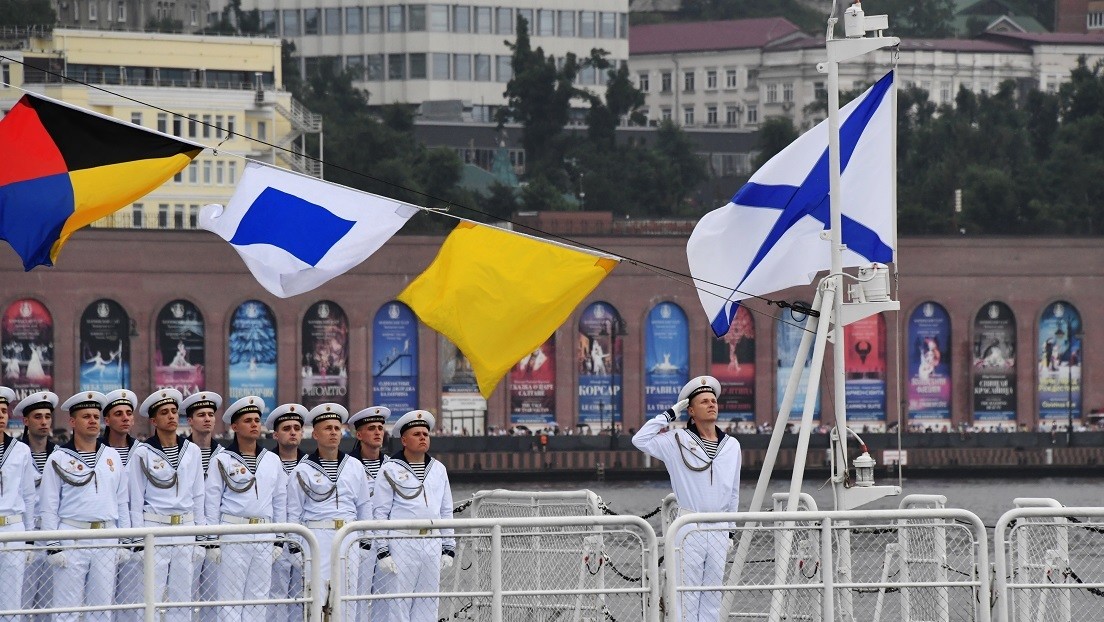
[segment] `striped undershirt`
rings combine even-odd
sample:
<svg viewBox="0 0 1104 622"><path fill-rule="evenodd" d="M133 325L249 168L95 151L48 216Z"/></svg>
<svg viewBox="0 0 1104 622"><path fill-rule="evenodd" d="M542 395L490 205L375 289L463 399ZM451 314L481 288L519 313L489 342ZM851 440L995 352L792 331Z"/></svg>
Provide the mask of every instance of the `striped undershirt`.
<svg viewBox="0 0 1104 622"><path fill-rule="evenodd" d="M702 438L701 437L700 441L709 459L714 459L717 454L720 440L712 441Z"/></svg>
<svg viewBox="0 0 1104 622"><path fill-rule="evenodd" d="M290 474L295 467L298 463L298 459L293 459L289 460L281 460L283 468L286 474Z"/></svg>
<svg viewBox="0 0 1104 622"><path fill-rule="evenodd" d="M256 473L257 465L257 455L248 455L242 454L241 456L246 466L251 473Z"/></svg>
<svg viewBox="0 0 1104 622"><path fill-rule="evenodd" d="M44 451L42 452L36 452L32 451L32 456L35 467L39 474L41 475L45 467L46 462L48 458L48 453Z"/></svg>
<svg viewBox="0 0 1104 622"><path fill-rule="evenodd" d="M335 460L328 460L320 459L319 462L330 481L335 483L337 480L337 474L338 462Z"/></svg>
<svg viewBox="0 0 1104 622"><path fill-rule="evenodd" d="M130 450L130 446L125 446L121 447L114 447L120 456L120 458L124 467L128 464Z"/></svg>
<svg viewBox="0 0 1104 622"><path fill-rule="evenodd" d="M85 465L90 467L94 467L96 462L96 451L79 451L78 454L80 458Z"/></svg>
<svg viewBox="0 0 1104 622"><path fill-rule="evenodd" d="M200 446L202 466L204 472L206 473L210 463L210 459L212 455L213 451L213 445L205 448Z"/></svg>
<svg viewBox="0 0 1104 622"><path fill-rule="evenodd" d="M426 472L426 465L425 461L420 463L408 463L411 469L417 477L419 481L424 481L425 476Z"/></svg>
<svg viewBox="0 0 1104 622"><path fill-rule="evenodd" d="M178 444L170 447L162 447L161 450L168 460L170 465L175 469L179 467L180 445Z"/></svg>
<svg viewBox="0 0 1104 622"><path fill-rule="evenodd" d="M382 459L363 459L362 461L366 472L370 479L375 479L378 475L379 470L382 464Z"/></svg>

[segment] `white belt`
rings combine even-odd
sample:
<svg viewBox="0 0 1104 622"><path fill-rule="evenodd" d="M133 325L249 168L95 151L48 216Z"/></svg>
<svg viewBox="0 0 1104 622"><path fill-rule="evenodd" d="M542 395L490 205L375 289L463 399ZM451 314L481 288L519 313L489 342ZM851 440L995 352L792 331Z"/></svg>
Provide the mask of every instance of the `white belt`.
<svg viewBox="0 0 1104 622"><path fill-rule="evenodd" d="M335 530L340 529L348 522L352 522L342 519L329 519L325 520L319 520L307 521L304 523L307 528L314 529L331 529Z"/></svg>
<svg viewBox="0 0 1104 622"><path fill-rule="evenodd" d="M245 524L263 524L271 522L270 519L261 517L244 517L226 514L221 514L221 522L228 524L236 524L240 525Z"/></svg>
<svg viewBox="0 0 1104 622"><path fill-rule="evenodd" d="M61 519L60 522L65 525L82 529L103 529L111 527L114 527L115 521L113 520L97 521L82 521L71 519Z"/></svg>
<svg viewBox="0 0 1104 622"><path fill-rule="evenodd" d="M21 514L12 515L0 516L0 527L8 526L10 525L21 524L23 521L23 515Z"/></svg>
<svg viewBox="0 0 1104 622"><path fill-rule="evenodd" d="M186 523L192 523L194 520L194 514L189 512L184 514L161 515L150 513L143 513L143 516L146 521L171 525L182 525Z"/></svg>

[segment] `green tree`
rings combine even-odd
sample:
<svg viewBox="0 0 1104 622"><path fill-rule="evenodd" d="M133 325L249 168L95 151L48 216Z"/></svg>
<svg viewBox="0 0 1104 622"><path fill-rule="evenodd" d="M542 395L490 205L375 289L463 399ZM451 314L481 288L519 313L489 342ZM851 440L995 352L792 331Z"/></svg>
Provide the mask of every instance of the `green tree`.
<svg viewBox="0 0 1104 622"><path fill-rule="evenodd" d="M796 139L799 135L791 120L787 117L777 116L768 118L760 125L757 137L757 146L758 154L754 160L753 164L756 169L761 168L764 164Z"/></svg>
<svg viewBox="0 0 1104 622"><path fill-rule="evenodd" d="M0 24L8 27L53 26L57 21L57 16L49 0L0 0Z"/></svg>
<svg viewBox="0 0 1104 622"><path fill-rule="evenodd" d="M626 119L630 125L643 125L647 120L642 110L646 102L645 95L631 81L627 64L622 64L615 69L609 69L608 53L602 50L593 50L591 62L594 67L607 70L606 92L604 101L594 95L590 99L590 108L587 115L588 133L590 140L607 149L611 149L615 144L616 130L622 119Z"/></svg>
<svg viewBox="0 0 1104 622"><path fill-rule="evenodd" d="M941 38L953 36L953 21L955 10L954 0L880 0L877 4L872 3L865 7L867 14L888 14L890 23L890 33L900 36L923 38Z"/></svg>

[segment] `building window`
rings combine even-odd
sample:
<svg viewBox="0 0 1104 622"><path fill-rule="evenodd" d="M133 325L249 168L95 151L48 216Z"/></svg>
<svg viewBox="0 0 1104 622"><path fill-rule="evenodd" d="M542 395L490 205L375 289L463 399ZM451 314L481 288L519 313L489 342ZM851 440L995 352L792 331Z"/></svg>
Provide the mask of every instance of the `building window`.
<svg viewBox="0 0 1104 622"><path fill-rule="evenodd" d="M767 85L766 102L769 103L777 103L778 99L778 92L777 83L771 83Z"/></svg>
<svg viewBox="0 0 1104 622"><path fill-rule="evenodd" d="M197 137L197 116L193 114L188 116L188 137L193 138Z"/></svg>
<svg viewBox="0 0 1104 622"><path fill-rule="evenodd" d="M1087 29L1097 29L1104 28L1104 12L1091 12L1087 14Z"/></svg>
<svg viewBox="0 0 1104 622"><path fill-rule="evenodd" d="M330 35L336 35L341 34L341 9L337 8L325 8L325 34Z"/></svg>
<svg viewBox="0 0 1104 622"><path fill-rule="evenodd" d="M661 108L661 121L671 121L672 117L672 112L670 108Z"/></svg>
<svg viewBox="0 0 1104 622"><path fill-rule="evenodd" d="M172 122L173 131L173 135L178 137L183 136L183 118L174 115Z"/></svg>
<svg viewBox="0 0 1104 622"><path fill-rule="evenodd" d="M198 11L195 7L191 7L189 11L189 24L192 26L196 26L198 23Z"/></svg>
<svg viewBox="0 0 1104 622"><path fill-rule="evenodd" d="M144 215L143 210L143 204L139 203L136 203L132 205L131 217L132 215L132 220L131 224L133 228L142 228L144 223L143 220Z"/></svg>
<svg viewBox="0 0 1104 622"><path fill-rule="evenodd" d="M758 113L756 104L749 104L747 107L747 112L746 123L750 125L758 124Z"/></svg>
<svg viewBox="0 0 1104 622"><path fill-rule="evenodd" d="M163 229L168 228L169 210L169 204L159 204L158 211L158 227Z"/></svg>
<svg viewBox="0 0 1104 622"><path fill-rule="evenodd" d="M650 87L649 78L649 74L645 73L639 73L638 76L639 91L644 92L648 92Z"/></svg>
<svg viewBox="0 0 1104 622"><path fill-rule="evenodd" d="M320 11L316 8L303 9L304 35L315 35L319 34Z"/></svg>
<svg viewBox="0 0 1104 622"><path fill-rule="evenodd" d="M408 12L408 31L412 31L424 32L426 29L426 5L410 5Z"/></svg>
<svg viewBox="0 0 1104 622"><path fill-rule="evenodd" d="M114 6L109 0L106 5L107 10L106 19L109 22L113 20Z"/></svg>
<svg viewBox="0 0 1104 622"><path fill-rule="evenodd" d="M449 32L449 7L446 5L429 5L429 31L434 32Z"/></svg>
<svg viewBox="0 0 1104 622"><path fill-rule="evenodd" d="M580 69L577 78L577 83L581 84L590 85L594 84L596 79L596 71L594 66L585 66Z"/></svg>
<svg viewBox="0 0 1104 622"><path fill-rule="evenodd" d="M596 35L596 13L593 11L579 11L579 36L585 38L594 38Z"/></svg>
<svg viewBox="0 0 1104 622"><path fill-rule="evenodd" d="M193 159L188 166L188 183L193 184L193 185L198 183L198 163Z"/></svg>
<svg viewBox="0 0 1104 622"><path fill-rule="evenodd" d="M380 33L383 29L383 7L366 7L367 15L367 33Z"/></svg>
<svg viewBox="0 0 1104 622"><path fill-rule="evenodd" d="M90 0L88 6L88 21L97 21L98 17L98 0Z"/></svg>
<svg viewBox="0 0 1104 622"><path fill-rule="evenodd" d="M189 226L192 230L198 228L198 220L199 206L194 204L189 206L188 215Z"/></svg>
<svg viewBox="0 0 1104 622"><path fill-rule="evenodd" d="M454 66L454 72L453 76L455 80L462 81L470 81L472 78L472 72L471 55L467 54L457 54L453 56Z"/></svg>
<svg viewBox="0 0 1104 622"><path fill-rule="evenodd" d="M257 121L256 128L257 138L262 141L267 140L267 125L265 121Z"/></svg>
<svg viewBox="0 0 1104 622"><path fill-rule="evenodd" d="M951 99L952 82L945 81L940 83L940 103L949 103Z"/></svg>
<svg viewBox="0 0 1104 622"><path fill-rule="evenodd" d="M366 65L365 69L366 75L366 79L370 81L382 81L384 78L384 56L381 54L369 54L366 58Z"/></svg>
<svg viewBox="0 0 1104 622"><path fill-rule="evenodd" d="M661 92L668 93L672 90L672 74L669 72L665 72L661 74Z"/></svg>
<svg viewBox="0 0 1104 622"><path fill-rule="evenodd" d="M736 69L727 69L725 74L726 78L726 89L733 89L738 88L738 74Z"/></svg>
<svg viewBox="0 0 1104 622"><path fill-rule="evenodd" d="M231 185L235 185L237 180L237 162L231 160L228 164L228 183Z"/></svg>
<svg viewBox="0 0 1104 622"><path fill-rule="evenodd" d="M427 78L426 53L413 53L409 55L409 75L410 79L423 79Z"/></svg>
<svg viewBox="0 0 1104 622"><path fill-rule="evenodd" d="M794 85L791 81L783 84L783 101L788 102L794 102Z"/></svg>
<svg viewBox="0 0 1104 622"><path fill-rule="evenodd" d="M514 30L513 9L500 7L496 9L496 25L495 34L513 34Z"/></svg>
<svg viewBox="0 0 1104 622"><path fill-rule="evenodd" d="M683 112L683 124L689 126L694 124L694 107L690 106L685 106Z"/></svg>
<svg viewBox="0 0 1104 622"><path fill-rule="evenodd" d="M610 12L600 12L599 33L599 37L607 39L613 39L617 38L617 14Z"/></svg>
<svg viewBox="0 0 1104 622"><path fill-rule="evenodd" d="M517 11L517 19L515 23L519 20L524 20L527 26L528 31L531 35L535 33L535 29L536 25L533 18L533 9L523 9L519 8Z"/></svg>
<svg viewBox="0 0 1104 622"><path fill-rule="evenodd" d="M215 134L216 138L223 138L224 123L224 119L223 115L215 115L215 123L216 127L215 130Z"/></svg>
<svg viewBox="0 0 1104 622"><path fill-rule="evenodd" d="M759 71L757 70L748 70L747 75L747 88L756 88L758 79Z"/></svg>
<svg viewBox="0 0 1104 622"><path fill-rule="evenodd" d="M157 113L157 131L164 133L168 133L168 117L167 113Z"/></svg>
<svg viewBox="0 0 1104 622"><path fill-rule="evenodd" d="M126 5L124 0L118 0L117 5L116 18L118 22L126 22Z"/></svg>
<svg viewBox="0 0 1104 622"><path fill-rule="evenodd" d="M405 27L404 17L405 19L404 10L405 7L392 5L387 7L387 32L403 32Z"/></svg>
<svg viewBox="0 0 1104 622"><path fill-rule="evenodd" d="M299 14L299 10L281 10L282 28L283 36L297 36L301 35L300 27Z"/></svg>
<svg viewBox="0 0 1104 622"><path fill-rule="evenodd" d="M706 123L710 125L716 125L718 122L718 107L715 105L707 106L707 116Z"/></svg>
<svg viewBox="0 0 1104 622"><path fill-rule="evenodd" d="M728 126L738 126L739 120L739 114L740 110L738 106L734 105L728 105L726 108L726 117L725 124Z"/></svg>
<svg viewBox="0 0 1104 622"><path fill-rule="evenodd" d="M475 57L475 81L491 81L491 59L489 55L481 54L477 54Z"/></svg>
<svg viewBox="0 0 1104 622"><path fill-rule="evenodd" d="M432 71L432 78L435 80L448 80L450 77L450 55L446 53L434 53L431 55Z"/></svg>
<svg viewBox="0 0 1104 622"><path fill-rule="evenodd" d="M363 30L363 16L361 7L345 7L345 34L362 34Z"/></svg>
<svg viewBox="0 0 1104 622"><path fill-rule="evenodd" d="M401 80L405 79L406 71L406 56L403 54L388 54L388 80Z"/></svg>
<svg viewBox="0 0 1104 622"><path fill-rule="evenodd" d="M365 78L364 57L361 55L351 55L345 57L345 67L351 74L354 80L362 80Z"/></svg>
<svg viewBox="0 0 1104 622"><path fill-rule="evenodd" d="M220 160L215 163L216 181L216 185L225 185L225 163Z"/></svg>
<svg viewBox="0 0 1104 622"><path fill-rule="evenodd" d="M826 100L827 96L827 92L823 81L819 81L814 83L814 96L816 100Z"/></svg>
<svg viewBox="0 0 1104 622"><path fill-rule="evenodd" d="M537 21L536 30L538 35L543 36L554 36L555 32L555 11L550 9L539 9L537 15Z"/></svg>
<svg viewBox="0 0 1104 622"><path fill-rule="evenodd" d="M471 7L467 6L455 6L453 9L453 22L452 26L453 32L462 33L469 33L471 30Z"/></svg>
<svg viewBox="0 0 1104 622"><path fill-rule="evenodd" d="M131 112L131 123L137 125L142 126L142 112ZM7 77L5 75L5 82L7 81ZM3 66L7 69L7 64Z"/></svg>
<svg viewBox="0 0 1104 622"><path fill-rule="evenodd" d="M490 7L475 7L475 33L480 34L491 34L492 30L492 13Z"/></svg>
<svg viewBox="0 0 1104 622"><path fill-rule="evenodd" d="M211 185L212 179L212 162L209 160L205 160L203 163L203 181L204 185Z"/></svg>
<svg viewBox="0 0 1104 622"><path fill-rule="evenodd" d="M173 217L173 227L176 229L184 229L184 204L177 204L174 206Z"/></svg>
<svg viewBox="0 0 1104 622"><path fill-rule="evenodd" d="M692 69L688 71L684 72L684 81L683 90L686 92L693 92L695 89L695 73Z"/></svg>
<svg viewBox="0 0 1104 622"><path fill-rule="evenodd" d="M558 11L559 35L561 37L574 37L576 33L575 11Z"/></svg>
<svg viewBox="0 0 1104 622"><path fill-rule="evenodd" d="M707 70L706 75L706 89L713 90L717 88L717 70Z"/></svg>

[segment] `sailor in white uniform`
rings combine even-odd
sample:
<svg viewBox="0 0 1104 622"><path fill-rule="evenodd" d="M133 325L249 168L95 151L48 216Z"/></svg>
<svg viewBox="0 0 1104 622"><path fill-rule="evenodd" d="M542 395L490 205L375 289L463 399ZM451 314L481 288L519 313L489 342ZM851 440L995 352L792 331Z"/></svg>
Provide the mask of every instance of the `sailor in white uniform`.
<svg viewBox="0 0 1104 622"><path fill-rule="evenodd" d="M101 442L117 451L124 467L128 464L130 453L137 440L129 434L134 422L134 411L139 405L137 394L123 388L108 393L105 397L103 412L105 427ZM142 575L142 564L141 555L132 555L120 561L117 568L115 594L115 602L121 604L139 603L142 595L139 588ZM143 617L140 609L114 611L114 622L135 622ZM135 544L137 540L123 540L123 544Z"/></svg>
<svg viewBox="0 0 1104 622"><path fill-rule="evenodd" d="M302 438L304 419L308 409L299 404L289 403L278 406L268 414L265 425L271 431L276 444L276 451L285 474L290 474L299 462L306 454L299 449ZM270 594L273 599L299 598L303 596L302 554L298 544L293 541L286 541L282 555L273 563L272 582ZM276 622L301 622L304 614L302 605L289 605L277 605Z"/></svg>
<svg viewBox="0 0 1104 622"><path fill-rule="evenodd" d="M38 475L28 446L5 433L9 417L9 406L14 407L15 393L11 388L0 386L0 532L15 531L29 531L33 529L36 510L36 491L35 486ZM4 585L0 592L0 610L16 610L22 608L24 576L29 556L33 556L31 549L23 542L0 543L0 575L4 580ZM0 616L0 622L14 622L17 616Z"/></svg>
<svg viewBox="0 0 1104 622"><path fill-rule="evenodd" d="M217 418L217 412L222 404L222 396L212 391L198 391L186 397L180 405L180 411L188 418L190 433L189 440L200 449L202 468L205 480L210 474L209 466L212 456L222 450L222 446L213 440L213 431ZM195 563L193 592L197 600L207 602L215 600L218 582L218 564L205 558ZM201 607L199 616L200 622L213 622L218 619L216 607ZM209 539L201 536L197 540L204 543ZM209 553L210 546L204 544Z"/></svg>
<svg viewBox="0 0 1104 622"><path fill-rule="evenodd" d="M13 412L16 417L23 417L24 432L20 439L30 449L34 466L37 472L35 483L36 491L36 501L33 530L41 530L41 503L40 486L47 459L56 446L51 439L53 412L58 403L58 395L48 391L41 391L27 396L16 405ZM42 609L51 606L52 598L52 567L46 564L46 554L42 541L37 541L36 549L28 563L25 573L23 601L25 609ZM29 622L47 622L50 616L39 614L32 615Z"/></svg>
<svg viewBox="0 0 1104 622"><path fill-rule="evenodd" d="M403 448L392 456L381 468L375 483L372 514L376 520L433 519L452 519L453 502L449 479L443 464L429 456L430 432L436 424L433 415L424 409L405 413L393 426L392 435L401 439ZM388 530L379 545L378 568L391 575L381 588L387 593L438 592L441 571L451 567L455 556L455 542L452 529L439 529L437 534L429 534L432 530L410 531ZM388 619L397 622L427 622L438 620L438 597L388 600Z"/></svg>
<svg viewBox="0 0 1104 622"><path fill-rule="evenodd" d="M223 420L234 433L234 441L213 457L209 474L205 486L207 523L228 525L281 523L286 521L287 478L278 456L259 445L264 400L256 396L246 396L234 402L223 414ZM283 551L281 543L264 534L249 535L222 535L217 545L208 549L208 560L219 564L218 600L261 600L269 597L272 575L272 563ZM258 604L244 607L221 607L218 614L220 622L264 622L267 608Z"/></svg>
<svg viewBox="0 0 1104 622"><path fill-rule="evenodd" d="M633 437L633 444L643 452L665 463L681 513L702 512L738 512L741 459L740 443L717 428L719 382L711 376L699 376L688 382L680 392L678 402L671 408L646 422ZM684 586L719 586L723 583L726 558L731 544L724 524L700 530L690 525L675 536L682 553L674 568L681 568L680 584ZM676 619L697 622L717 622L720 616L721 591L689 591L682 594L681 602L676 604ZM685 409L690 417L685 430L670 427Z"/></svg>
<svg viewBox="0 0 1104 622"><path fill-rule="evenodd" d="M40 488L43 532L61 529L82 529L129 528L128 483L120 456L116 450L103 444L99 438L101 411L106 396L94 391L86 391L73 396L61 406L69 411L73 437L69 443L58 447L48 458ZM116 548L113 555L101 548L61 548L71 546L117 544L115 539L86 541L48 541L47 563L54 568L54 589L53 606L62 608L113 604L117 559L131 555L125 548ZM111 611L90 611L83 614L85 622L109 622ZM75 622L82 614L75 612L55 614L54 622Z"/></svg>
<svg viewBox="0 0 1104 622"><path fill-rule="evenodd" d="M374 406L359 411L350 417L348 423L358 441L348 456L361 461L369 481L369 487L373 488L381 466L388 458L382 451L386 420L390 413L390 408ZM373 589L376 571L376 553L373 549L372 538L362 538L350 555L356 558L355 565L357 569L356 595L367 595L377 592ZM355 619L362 620L372 619L372 601L358 601L353 609ZM376 609L377 619L386 619L385 603L376 600L381 606Z"/></svg>
<svg viewBox="0 0 1104 622"><path fill-rule="evenodd" d="M348 417L348 411L341 405L334 403L323 403L313 408L308 414L313 426L313 437L317 444L317 450L303 458L291 473L288 488L288 522L304 524L313 531L319 543L318 559L310 561L319 564L322 580L328 584L330 576L330 551L335 531L351 520L369 520L371 513L371 490L362 464L339 450L344 424ZM321 586L312 589L315 594L327 593Z"/></svg>
<svg viewBox="0 0 1104 622"><path fill-rule="evenodd" d="M205 525L202 461L199 448L188 440L177 436L179 417L178 410L183 398L174 388L158 389L144 400L138 414L149 419L154 429L154 434L133 448L128 466L131 518L135 526L155 527ZM192 588L195 563L203 557L204 551L196 542L196 537L188 535L161 539L161 543L178 546L160 546L155 550L154 592L160 602L190 602L194 600ZM166 609L166 622L190 622L192 613L188 608L173 607Z"/></svg>

